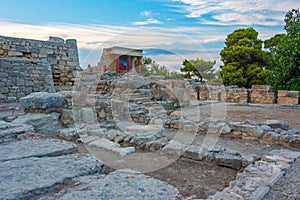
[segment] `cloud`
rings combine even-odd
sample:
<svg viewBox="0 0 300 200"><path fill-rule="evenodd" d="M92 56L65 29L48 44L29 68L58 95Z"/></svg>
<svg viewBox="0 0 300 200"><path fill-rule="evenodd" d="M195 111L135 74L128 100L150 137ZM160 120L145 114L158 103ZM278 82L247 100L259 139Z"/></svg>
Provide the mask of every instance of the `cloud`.
<svg viewBox="0 0 300 200"><path fill-rule="evenodd" d="M83 25L63 23L50 23L34 25L8 21L0 21L0 35L41 40L48 40L49 36L55 36L65 38L63 39L75 38L78 44L81 66L85 67L89 64L95 65L100 59L103 48L114 46L120 46L150 50L151 57L159 59L164 65L173 66L179 66L184 58L193 59L198 57L203 59L212 60L219 59L218 55L224 43L226 36L234 30L234 27L223 26L219 27L209 26L195 26L191 27L181 26L170 28L155 28L118 26L93 24L87 25ZM283 27L276 28L272 27L260 27L256 29L264 40L276 34L282 32Z"/></svg>
<svg viewBox="0 0 300 200"><path fill-rule="evenodd" d="M254 0L248 1L226 0L172 0L176 4L172 7L177 7L179 12L185 12L187 18L197 18L203 24L226 25L260 25L271 26L282 25L285 13L293 8L300 6L299 0L287 0L283 1L267 0Z"/></svg>
<svg viewBox="0 0 300 200"><path fill-rule="evenodd" d="M135 25L141 25L156 24L162 24L164 23L156 19L151 17L152 18L149 18L144 21L136 21L131 24Z"/></svg>
<svg viewBox="0 0 300 200"><path fill-rule="evenodd" d="M141 15L147 17L151 17L152 15L152 11L146 10L145 10L141 12Z"/></svg>

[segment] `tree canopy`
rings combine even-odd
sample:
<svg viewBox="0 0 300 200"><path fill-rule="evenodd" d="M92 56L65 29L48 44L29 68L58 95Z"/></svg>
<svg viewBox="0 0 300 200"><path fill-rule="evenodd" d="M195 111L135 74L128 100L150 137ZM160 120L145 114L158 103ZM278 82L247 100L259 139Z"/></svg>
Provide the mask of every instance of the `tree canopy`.
<svg viewBox="0 0 300 200"><path fill-rule="evenodd" d="M300 16L299 9L293 9L287 13L284 20L285 24L286 35L280 40L278 44L274 49L273 56L275 67L270 78L270 82L274 87L276 91L280 89L293 90L300 90Z"/></svg>
<svg viewBox="0 0 300 200"><path fill-rule="evenodd" d="M186 60L186 58L183 62L183 66L180 70L185 73L185 78L194 78L199 81L202 82L204 78L205 79L208 80L212 78L214 78L214 71L213 67L216 63L216 61L207 61L200 59L197 58L196 60Z"/></svg>
<svg viewBox="0 0 300 200"><path fill-rule="evenodd" d="M251 28L247 28L243 29L238 29L233 32L227 36L225 44L226 45L220 53L221 59L224 64L221 68L220 72L225 85L238 85L239 87L243 87L250 88L254 84L264 84L266 79L269 75L270 71L265 69L268 63L267 58L268 55L266 53L262 48L262 41L258 37L258 33L255 29Z"/></svg>
<svg viewBox="0 0 300 200"><path fill-rule="evenodd" d="M166 66L161 66L149 57L143 57L142 62L142 74L145 76L154 75L159 76L163 76L167 79L180 79L184 78L183 74L180 73L176 71L169 71Z"/></svg>

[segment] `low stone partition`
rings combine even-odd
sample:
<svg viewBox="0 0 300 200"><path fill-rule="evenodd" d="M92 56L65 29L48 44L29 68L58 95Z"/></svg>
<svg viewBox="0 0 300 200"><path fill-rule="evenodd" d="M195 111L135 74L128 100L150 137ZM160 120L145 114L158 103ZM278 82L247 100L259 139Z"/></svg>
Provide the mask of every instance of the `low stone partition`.
<svg viewBox="0 0 300 200"><path fill-rule="evenodd" d="M259 123L253 122L247 120L243 122L228 122L218 121L214 122L209 119L205 118L198 123L197 123L174 116L168 116L164 122L164 127L172 129L180 129L186 131L204 135L209 134L217 134L221 137L240 140L247 141L253 141L268 145L279 145L287 147L291 149L300 149L300 129L290 128L288 122L280 120L267 120L264 122Z"/></svg>
<svg viewBox="0 0 300 200"><path fill-rule="evenodd" d="M266 85L253 85L251 88L251 98L250 102L252 103L261 104L274 104L276 101L276 94L274 93L274 89L272 86Z"/></svg>
<svg viewBox="0 0 300 200"><path fill-rule="evenodd" d="M300 102L300 92L298 91L279 90L278 91L278 98L277 100L278 104L299 104Z"/></svg>
<svg viewBox="0 0 300 200"><path fill-rule="evenodd" d="M222 101L225 102L233 103L237 103L241 102L248 103L250 98L250 90L245 88L236 88L226 87L225 91L222 91L221 98Z"/></svg>
<svg viewBox="0 0 300 200"><path fill-rule="evenodd" d="M281 150L274 150L268 153L270 155L265 155L262 159L257 161L254 163L247 166L243 172L238 173L236 180L232 181L229 186L222 191L217 193L213 195L208 198L209 200L230 199L234 200L245 199L252 199L259 200L264 198L264 197L270 190L274 185L285 173L300 156L299 152L283 149Z"/></svg>

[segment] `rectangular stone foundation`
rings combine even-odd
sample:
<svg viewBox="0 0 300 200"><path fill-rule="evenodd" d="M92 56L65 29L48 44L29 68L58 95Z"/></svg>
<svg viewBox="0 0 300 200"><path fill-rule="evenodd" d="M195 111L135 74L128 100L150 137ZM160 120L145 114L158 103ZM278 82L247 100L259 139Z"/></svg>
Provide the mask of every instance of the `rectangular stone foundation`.
<svg viewBox="0 0 300 200"><path fill-rule="evenodd" d="M251 103L262 104L274 104L276 101L276 95L272 86L266 85L253 85L251 89Z"/></svg>
<svg viewBox="0 0 300 200"><path fill-rule="evenodd" d="M279 90L278 93L278 101L277 99L278 104L299 104L300 94L300 92L298 91Z"/></svg>

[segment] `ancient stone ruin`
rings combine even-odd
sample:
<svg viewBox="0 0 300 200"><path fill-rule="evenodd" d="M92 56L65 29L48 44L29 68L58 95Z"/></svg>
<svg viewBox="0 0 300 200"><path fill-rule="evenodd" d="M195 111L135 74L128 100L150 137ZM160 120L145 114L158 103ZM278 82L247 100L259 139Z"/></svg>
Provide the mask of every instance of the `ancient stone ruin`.
<svg viewBox="0 0 300 200"><path fill-rule="evenodd" d="M8 37L0 36L0 75L1 79L0 81L1 89L0 100L5 101L14 101L33 92L38 92L42 91L53 92L57 89L72 86L74 83L77 71L82 70L79 66L79 62L77 46L77 42L73 39L69 39L65 41L61 38L54 37L50 37L48 41L43 41Z"/></svg>
<svg viewBox="0 0 300 200"><path fill-rule="evenodd" d="M0 47L1 104L0 111L0 199L158 199L270 199L299 198L300 138L300 128L293 116L283 120L277 116L267 114L269 110L283 114L299 113L299 91L279 91L277 96L271 86L254 86L250 89L207 85L197 83L192 80L166 80L162 77L156 76L143 77L138 71L126 69L126 73L115 70L79 69L76 41L50 37L50 41L39 41L4 37L0 36ZM255 120L248 120L253 114ZM113 67L119 66L114 62Z"/></svg>

